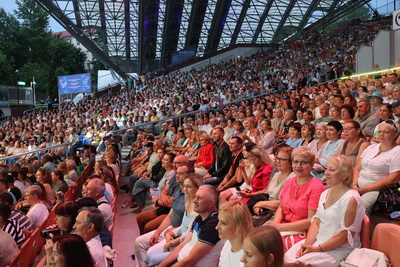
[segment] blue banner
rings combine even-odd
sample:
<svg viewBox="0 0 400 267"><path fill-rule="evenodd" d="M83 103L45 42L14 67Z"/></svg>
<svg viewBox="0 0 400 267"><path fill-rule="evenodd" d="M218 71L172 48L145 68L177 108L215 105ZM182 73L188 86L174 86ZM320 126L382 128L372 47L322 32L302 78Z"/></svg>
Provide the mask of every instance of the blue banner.
<svg viewBox="0 0 400 267"><path fill-rule="evenodd" d="M84 74L80 74L65 76L59 76L58 78L59 94L69 94L80 93L91 92L91 78L90 73L86 73Z"/></svg>
<svg viewBox="0 0 400 267"><path fill-rule="evenodd" d="M171 62L173 64L180 63L178 62L184 61L191 58L196 56L196 47L197 46L193 45L186 48L176 52L172 53Z"/></svg>

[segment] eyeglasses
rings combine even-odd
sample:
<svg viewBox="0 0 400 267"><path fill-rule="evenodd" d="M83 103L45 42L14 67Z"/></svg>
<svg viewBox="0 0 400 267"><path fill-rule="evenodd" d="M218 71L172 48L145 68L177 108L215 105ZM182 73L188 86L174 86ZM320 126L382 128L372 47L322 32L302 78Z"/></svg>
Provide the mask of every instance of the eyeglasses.
<svg viewBox="0 0 400 267"><path fill-rule="evenodd" d="M183 162L173 162L173 164L177 165L185 163Z"/></svg>
<svg viewBox="0 0 400 267"><path fill-rule="evenodd" d="M356 127L345 127L344 126L343 131L348 131L355 128Z"/></svg>
<svg viewBox="0 0 400 267"><path fill-rule="evenodd" d="M292 161L292 165L295 165L300 164L301 166L305 166L310 163L306 161L300 161L294 160L296 161Z"/></svg>
<svg viewBox="0 0 400 267"><path fill-rule="evenodd" d="M276 157L275 157L275 161L288 161L291 159L287 159Z"/></svg>

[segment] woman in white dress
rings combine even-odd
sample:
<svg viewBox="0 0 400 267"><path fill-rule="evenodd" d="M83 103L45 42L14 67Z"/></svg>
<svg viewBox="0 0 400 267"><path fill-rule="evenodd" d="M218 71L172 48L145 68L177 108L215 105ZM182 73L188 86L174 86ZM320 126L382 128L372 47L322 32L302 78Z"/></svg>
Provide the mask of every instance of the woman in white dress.
<svg viewBox="0 0 400 267"><path fill-rule="evenodd" d="M359 192L365 205L367 215L370 214L379 194L379 190L387 188L397 184L400 179L400 146L395 143L398 136L398 125L390 121L386 121L379 124L378 139L380 143L372 145L366 148L357 161L354 171L354 177L353 188Z"/></svg>
<svg viewBox="0 0 400 267"><path fill-rule="evenodd" d="M285 263L301 262L305 264L310 264L314 267L319 266L323 267L338 266L341 260L345 259L350 252L355 248L361 247L360 236L361 227L365 211L364 205L357 191L351 189L353 178L353 165L351 160L347 157L339 155L334 155L328 161L327 168L325 173L327 184L332 186L321 194L316 214L313 218L306 239L299 242L286 252L285 257Z"/></svg>
<svg viewBox="0 0 400 267"><path fill-rule="evenodd" d="M237 267L244 266L240 260L243 255L243 241L249 231L253 228L252 218L247 206L238 200L232 200L234 201L229 201L220 206L218 216L219 222L216 228L218 230L219 238L227 240L224 245L221 252L219 262L219 267Z"/></svg>

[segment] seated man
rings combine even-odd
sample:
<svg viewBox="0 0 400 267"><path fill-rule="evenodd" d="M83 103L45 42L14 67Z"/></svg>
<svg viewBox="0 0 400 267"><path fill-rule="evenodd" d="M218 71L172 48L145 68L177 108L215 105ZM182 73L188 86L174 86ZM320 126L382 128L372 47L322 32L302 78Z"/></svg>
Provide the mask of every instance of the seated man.
<svg viewBox="0 0 400 267"><path fill-rule="evenodd" d="M86 243L89 249L91 255L93 259L95 267L107 267L107 261L103 249L99 235L100 232L103 228L104 223L103 221L103 217L99 209L92 207L86 207L81 209L76 219L75 225L73 227L73 233L81 236Z"/></svg>
<svg viewBox="0 0 400 267"><path fill-rule="evenodd" d="M169 213L163 220L156 230L147 233L138 237L135 241L135 255L136 257L135 262L137 267L144 266L144 262L146 255L147 250L153 245L159 242L165 238L164 232L167 228L171 227L175 228L181 225L183 216L185 209L185 205L183 189L183 182L185 178L194 169L185 164L178 167L176 174L176 181L179 185L179 189L174 198L173 199L172 207Z"/></svg>
<svg viewBox="0 0 400 267"><path fill-rule="evenodd" d="M14 220L15 220L24 231L25 235L28 236L30 235L31 231L33 231L32 225L28 217L22 212L14 207L13 203L13 199L11 195L7 192L2 192L4 193L0 193L0 202L1 204L5 204L9 206L11 210L11 214L9 218L9 219Z"/></svg>
<svg viewBox="0 0 400 267"><path fill-rule="evenodd" d="M13 220L9 219L9 218L11 214L11 210L9 206L5 204L0 204L0 227L3 231L7 233L14 239L18 246L19 248L25 241L25 236L21 228L15 220Z"/></svg>
<svg viewBox="0 0 400 267"><path fill-rule="evenodd" d="M49 212L46 206L41 202L43 192L42 191L41 187L37 185L33 185L29 187L28 187L25 192L25 201L21 202L19 206L21 207L30 206L27 216L31 222L32 224L32 228L35 229L39 227L42 222L46 220L49 214Z"/></svg>
<svg viewBox="0 0 400 267"><path fill-rule="evenodd" d="M170 183L161 191L159 199L154 203L152 209L144 211L138 214L136 218L141 235L156 229L161 223L164 218L169 212L172 205L173 199L175 196L180 194L180 187L176 180L175 176L170 179ZM188 164L188 160L187 156L183 155L177 155L173 161L173 168L175 173L177 172L177 168L182 165Z"/></svg>
<svg viewBox="0 0 400 267"><path fill-rule="evenodd" d="M242 139L239 137L235 136L230 139L229 144L230 151L232 152L233 160L230 168L228 174L227 173L223 180L217 188L217 191L221 191L234 186L238 185L236 177L236 171L238 167L240 162L244 157L242 151L242 145L243 147Z"/></svg>
<svg viewBox="0 0 400 267"><path fill-rule="evenodd" d="M219 261L219 255L225 242L219 239L218 231L216 229L218 222L217 197L217 191L212 185L201 185L196 193L196 197L194 201L194 211L199 214L192 226L192 233L188 234L182 243L176 247L166 259L158 266L160 267L169 266L177 260L179 262L173 265L177 267L184 266L196 266L200 267L205 266L217 266Z"/></svg>
<svg viewBox="0 0 400 267"><path fill-rule="evenodd" d="M112 215L112 208L110 204L107 200L104 194L105 190L105 184L102 180L98 178L93 178L95 179L90 180L87 186L87 188L86 192L87 196L93 198L98 204L98 208L101 212L104 218L104 224L107 228L111 225L113 220Z"/></svg>
<svg viewBox="0 0 400 267"><path fill-rule="evenodd" d="M206 175L204 175L204 184L219 185L225 176L229 171L231 164L231 160L232 154L227 143L223 140L224 134L224 129L220 126L216 126L212 131L212 138L214 142L214 159L212 164Z"/></svg>

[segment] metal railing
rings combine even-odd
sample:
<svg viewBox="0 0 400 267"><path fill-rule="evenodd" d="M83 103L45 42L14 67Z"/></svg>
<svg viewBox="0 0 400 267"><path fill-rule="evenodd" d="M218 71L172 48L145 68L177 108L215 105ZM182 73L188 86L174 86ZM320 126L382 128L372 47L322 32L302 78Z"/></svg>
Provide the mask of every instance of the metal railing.
<svg viewBox="0 0 400 267"><path fill-rule="evenodd" d="M182 125L182 117L186 117L200 113L204 113L204 112L200 110L196 110L196 111L189 112L169 117L150 122L141 123L141 124L113 131L111 132L114 134L121 132L123 132L134 129L141 128L148 125L155 125L160 123L161 122L177 119L179 119L178 127ZM275 92L268 92L254 96L245 98L240 98L234 101L231 101L227 103L223 104L224 105L229 105L256 98L261 97L263 97L267 95L273 94ZM219 106L218 108L212 109L213 110L219 110Z"/></svg>
<svg viewBox="0 0 400 267"><path fill-rule="evenodd" d="M41 155L41 153L39 152L50 150L59 147L67 147L73 143L71 142L67 142L69 143L65 143L57 145L39 149L28 152L24 152L16 155L11 156L3 157L0 158L0 161L2 161L6 160L7 162L7 164L9 164L8 162L13 162L9 160L19 158L25 155L37 154L39 156L38 159L40 159ZM66 149L66 153L68 157L68 149Z"/></svg>
<svg viewBox="0 0 400 267"><path fill-rule="evenodd" d="M48 108L48 104L36 104L34 108L26 109L23 113L24 115L29 114L36 110L46 109ZM51 105L54 107L52 108L56 109L60 106L58 105L60 104L56 103Z"/></svg>

